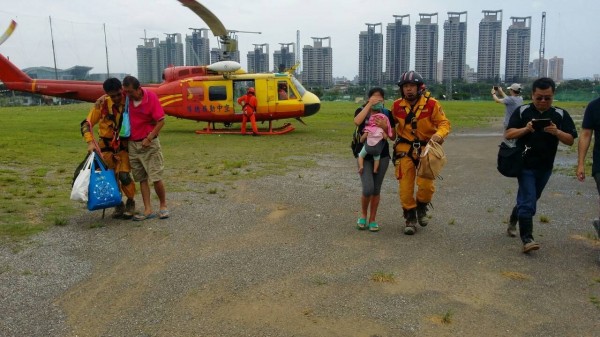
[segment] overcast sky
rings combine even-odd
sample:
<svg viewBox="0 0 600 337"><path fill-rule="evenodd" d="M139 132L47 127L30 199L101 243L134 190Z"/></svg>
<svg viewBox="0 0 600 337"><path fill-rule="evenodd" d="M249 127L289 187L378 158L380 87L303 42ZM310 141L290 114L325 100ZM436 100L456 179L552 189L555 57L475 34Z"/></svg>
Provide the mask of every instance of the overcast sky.
<svg viewBox="0 0 600 337"><path fill-rule="evenodd" d="M278 1L266 0L239 1L205 0L201 2L215 14L228 30L259 31L263 34L238 34L242 66L246 69L246 54L256 44L269 43L270 53L280 48L279 43L296 42L296 31L300 29L300 46L312 45L312 37L330 37L333 50L333 75L352 79L358 72L358 38L360 31L366 30L366 23L382 23L385 43L385 26L394 20L392 16L410 14L411 36L411 67L414 67L415 24L419 19L419 13L438 13L439 35L440 44L438 58L442 57L443 23L448 17L447 12L467 12L468 37L467 46L467 65L477 69L478 25L483 16L482 10L503 10L501 75L504 75L506 31L511 22L510 17L532 17L531 60L539 56L542 11L546 11L546 35L545 58L556 56L564 58L564 78L581 78L600 73L600 44L597 37L600 2L588 0L560 1L556 0L536 1L510 0L493 2L446 0L410 1L388 0L369 1L351 0L282 0ZM165 39L165 33L191 34L190 28L207 28L206 24L192 12L175 0L24 0L14 1L0 9L0 34L4 32L12 18L19 24L12 37L0 47L0 52L21 68L40 66L54 67L49 17L52 21L57 67L63 69L78 65L92 66L92 73L106 72L106 56L103 27L105 23L110 71L137 74L136 49L144 36ZM210 32L211 48L217 47L217 41Z"/></svg>

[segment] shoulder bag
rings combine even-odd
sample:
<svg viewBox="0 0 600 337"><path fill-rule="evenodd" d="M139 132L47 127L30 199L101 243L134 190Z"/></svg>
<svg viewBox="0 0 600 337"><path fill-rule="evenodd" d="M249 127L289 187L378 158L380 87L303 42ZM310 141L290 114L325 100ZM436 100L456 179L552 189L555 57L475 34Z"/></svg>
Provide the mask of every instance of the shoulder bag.
<svg viewBox="0 0 600 337"><path fill-rule="evenodd" d="M502 141L499 147L497 158L497 170L503 175L507 177L518 177L522 170L524 162L525 148L521 146L511 146Z"/></svg>
<svg viewBox="0 0 600 337"><path fill-rule="evenodd" d="M115 175L114 170L108 169L95 152L94 153L94 158L91 164L91 168L88 195L88 202L87 206L89 211L114 207L120 204L122 200L122 198Z"/></svg>
<svg viewBox="0 0 600 337"><path fill-rule="evenodd" d="M434 141L430 140L425 147L425 149L421 152L420 157L419 163L417 167L417 176L426 179L434 180L439 177L442 169L446 165L447 161L442 145Z"/></svg>

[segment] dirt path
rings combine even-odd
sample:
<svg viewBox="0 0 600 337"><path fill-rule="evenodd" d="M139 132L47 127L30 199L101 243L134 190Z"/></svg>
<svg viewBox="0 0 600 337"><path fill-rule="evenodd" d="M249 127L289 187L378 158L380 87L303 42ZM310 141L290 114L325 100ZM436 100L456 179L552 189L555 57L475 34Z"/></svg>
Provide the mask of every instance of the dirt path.
<svg viewBox="0 0 600 337"><path fill-rule="evenodd" d="M241 182L216 194L170 193L172 218L165 220L151 220L141 223L100 220L98 213L83 212L65 227L56 228L35 238L33 245L18 253L2 250L0 281L0 336L532 336L600 336L600 244L593 237L591 221L596 212L597 198L592 182L581 184L570 177L554 174L539 204L533 232L543 248L528 256L520 253L520 239L505 236L506 219L516 194L516 180L502 177L495 171L495 157L499 136L490 136L486 129L475 134L454 133L445 145L449 161L438 184L430 225L411 237L400 233L401 215L392 171L388 172L382 196L379 233L359 232L353 227L358 213L359 182L353 158L320 161L322 166L302 172L291 172L286 176ZM572 162L576 152L560 151L561 162ZM549 223L539 223L539 214L549 218ZM372 280L376 276L389 279L387 283Z"/></svg>

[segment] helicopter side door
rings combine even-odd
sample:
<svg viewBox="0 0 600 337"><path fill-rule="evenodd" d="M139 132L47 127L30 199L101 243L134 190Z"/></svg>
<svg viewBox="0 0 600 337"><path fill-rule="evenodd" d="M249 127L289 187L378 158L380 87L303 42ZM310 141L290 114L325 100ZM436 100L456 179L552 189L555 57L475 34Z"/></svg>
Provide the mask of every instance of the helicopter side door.
<svg viewBox="0 0 600 337"><path fill-rule="evenodd" d="M215 81L203 80L187 80L181 82L181 86L183 102L185 108L186 116L191 119L210 121L229 121L234 114L233 90L231 81L219 80Z"/></svg>

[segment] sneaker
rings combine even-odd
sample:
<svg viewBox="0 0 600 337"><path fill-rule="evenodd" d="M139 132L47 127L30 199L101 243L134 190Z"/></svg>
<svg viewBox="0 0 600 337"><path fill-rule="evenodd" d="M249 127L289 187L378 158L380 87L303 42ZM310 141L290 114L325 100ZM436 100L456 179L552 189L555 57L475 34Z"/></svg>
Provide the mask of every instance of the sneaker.
<svg viewBox="0 0 600 337"><path fill-rule="evenodd" d="M540 248L540 245L534 241L532 241L525 243L523 246L523 253L529 253L530 251L537 250Z"/></svg>
<svg viewBox="0 0 600 337"><path fill-rule="evenodd" d="M512 213L509 219L509 223L507 228L507 232L508 236L512 237L516 237L517 235L517 230L516 226L518 222L518 217L513 217Z"/></svg>
<svg viewBox="0 0 600 337"><path fill-rule="evenodd" d="M128 199L126 203L125 208L123 214L123 218L126 219L130 219L134 216L135 212L135 200L133 199Z"/></svg>
<svg viewBox="0 0 600 337"><path fill-rule="evenodd" d="M114 211L112 215L112 218L117 219L123 218L125 209L125 206L123 202L122 201L119 205L115 206Z"/></svg>

